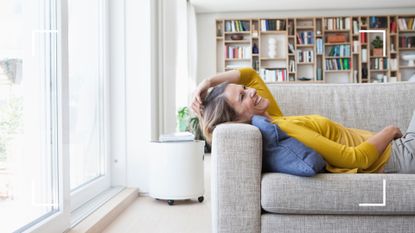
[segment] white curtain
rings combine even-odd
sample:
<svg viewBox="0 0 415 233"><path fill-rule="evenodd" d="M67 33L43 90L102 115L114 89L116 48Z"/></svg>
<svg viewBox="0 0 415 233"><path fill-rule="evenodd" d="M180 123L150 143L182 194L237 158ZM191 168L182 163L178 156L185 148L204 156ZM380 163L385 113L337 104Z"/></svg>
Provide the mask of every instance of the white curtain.
<svg viewBox="0 0 415 233"><path fill-rule="evenodd" d="M188 98L189 102L191 97L191 95L197 84L197 38L196 19L196 15L194 6L188 1L187 3L188 7L187 8L188 12L187 16L188 26L188 61L188 83L189 83L188 87L189 89L187 93L189 93Z"/></svg>

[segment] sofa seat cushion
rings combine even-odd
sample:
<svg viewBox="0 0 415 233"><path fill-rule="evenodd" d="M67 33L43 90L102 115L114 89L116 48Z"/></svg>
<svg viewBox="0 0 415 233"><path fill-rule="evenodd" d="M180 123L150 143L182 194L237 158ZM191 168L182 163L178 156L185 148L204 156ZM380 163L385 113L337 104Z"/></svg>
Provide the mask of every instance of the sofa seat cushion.
<svg viewBox="0 0 415 233"><path fill-rule="evenodd" d="M261 203L262 209L270 213L287 214L337 214L342 215L346 214L361 215L403 215L415 213L415 174L319 174L313 177L301 177L280 173L264 173L262 177L261 186ZM385 205L383 205L383 179L385 179ZM363 203L377 204L380 206L359 206Z"/></svg>

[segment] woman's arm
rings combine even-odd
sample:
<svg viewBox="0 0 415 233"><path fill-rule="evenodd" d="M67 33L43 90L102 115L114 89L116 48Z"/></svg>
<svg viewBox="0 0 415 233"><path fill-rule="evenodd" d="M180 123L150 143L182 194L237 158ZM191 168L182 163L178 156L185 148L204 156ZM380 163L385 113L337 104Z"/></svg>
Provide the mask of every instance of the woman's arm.
<svg viewBox="0 0 415 233"><path fill-rule="evenodd" d="M329 139L309 128L286 121L278 121L278 126L290 136L295 138L309 147L318 152L330 165L341 168L346 168L351 169L356 168L365 169L371 166L379 157L379 153L375 145L367 141L364 142L357 146L349 146L338 143Z"/></svg>
<svg viewBox="0 0 415 233"><path fill-rule="evenodd" d="M209 77L201 82L196 89L194 95L191 105L192 110L198 115L200 115L200 112L203 108L202 101L205 97L207 94L208 89L224 82L235 83L239 83L240 81L240 71L238 70L233 70L229 71L216 74L210 77Z"/></svg>
<svg viewBox="0 0 415 233"><path fill-rule="evenodd" d="M393 140L402 137L402 134L399 128L392 125L386 127L382 130L371 137L367 140L367 142L375 146L380 155L381 154L382 154L386 148L391 142Z"/></svg>

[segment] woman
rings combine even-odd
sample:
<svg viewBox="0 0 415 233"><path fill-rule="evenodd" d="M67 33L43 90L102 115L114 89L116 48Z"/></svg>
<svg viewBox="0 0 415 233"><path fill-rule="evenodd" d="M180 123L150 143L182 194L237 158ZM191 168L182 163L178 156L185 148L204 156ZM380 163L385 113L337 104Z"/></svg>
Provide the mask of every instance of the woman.
<svg viewBox="0 0 415 233"><path fill-rule="evenodd" d="M238 122L249 123L253 115L264 115L273 123L277 125L290 136L295 138L309 147L321 154L328 164L326 168L329 172L342 173L371 173L376 172L399 173L415 173L415 161L414 157L415 149L415 114L413 117L405 137L401 133L400 129L392 125L386 127L376 134L364 130L348 128L319 115L293 116L284 116L275 100L266 85L254 70L250 68L243 68L221 73L205 80L198 86L192 104L193 111L199 116L203 133L210 144L214 128L219 124L229 122ZM208 88L213 88L208 94Z"/></svg>

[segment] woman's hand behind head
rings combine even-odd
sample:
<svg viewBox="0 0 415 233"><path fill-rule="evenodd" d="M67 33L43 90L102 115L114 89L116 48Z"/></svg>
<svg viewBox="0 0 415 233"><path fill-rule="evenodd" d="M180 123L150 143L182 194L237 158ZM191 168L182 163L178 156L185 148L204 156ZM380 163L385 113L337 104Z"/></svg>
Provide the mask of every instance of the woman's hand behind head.
<svg viewBox="0 0 415 233"><path fill-rule="evenodd" d="M207 94L208 90L210 87L210 83L208 79L206 79L199 84L194 93L193 96L191 104L191 108L194 113L198 116L200 117L202 115L204 106L203 105L203 101Z"/></svg>

